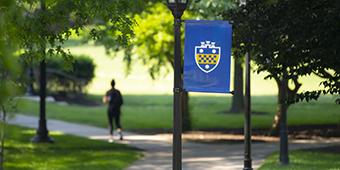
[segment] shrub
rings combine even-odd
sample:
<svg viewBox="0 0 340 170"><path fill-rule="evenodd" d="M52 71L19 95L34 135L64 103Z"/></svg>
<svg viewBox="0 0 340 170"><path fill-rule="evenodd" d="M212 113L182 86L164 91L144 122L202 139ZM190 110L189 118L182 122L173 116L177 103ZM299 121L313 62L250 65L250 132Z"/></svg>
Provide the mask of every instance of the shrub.
<svg viewBox="0 0 340 170"><path fill-rule="evenodd" d="M94 63L90 57L83 55L78 56L74 56L74 60L71 64L67 64L61 56L56 56L48 57L46 61L47 85L47 90L51 93L61 92L68 93L72 92L73 93L83 93L84 88L90 83L94 76L95 67Z"/></svg>

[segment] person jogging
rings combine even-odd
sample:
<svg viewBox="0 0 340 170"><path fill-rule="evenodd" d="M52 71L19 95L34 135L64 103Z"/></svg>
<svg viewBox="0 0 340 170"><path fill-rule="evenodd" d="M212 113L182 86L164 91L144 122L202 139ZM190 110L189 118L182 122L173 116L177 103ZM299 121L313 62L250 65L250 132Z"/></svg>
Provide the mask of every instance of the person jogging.
<svg viewBox="0 0 340 170"><path fill-rule="evenodd" d="M103 98L103 102L106 104L108 104L108 111L107 109L109 128L109 142L113 142L113 135L114 129L113 120L114 118L115 126L119 135L119 139L122 140L123 140L123 136L121 123L120 122L121 111L121 107L123 103L123 99L121 94L119 90L115 89L115 80L112 80L111 83L111 89L107 91L104 97Z"/></svg>

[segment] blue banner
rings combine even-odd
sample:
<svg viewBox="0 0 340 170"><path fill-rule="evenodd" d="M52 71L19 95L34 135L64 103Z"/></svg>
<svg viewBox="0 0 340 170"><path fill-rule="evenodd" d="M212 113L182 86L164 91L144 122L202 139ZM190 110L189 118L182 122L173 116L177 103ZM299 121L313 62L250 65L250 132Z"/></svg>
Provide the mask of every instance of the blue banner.
<svg viewBox="0 0 340 170"><path fill-rule="evenodd" d="M230 70L231 54L232 32L232 26L226 21L205 21L207 20L199 21L190 20L185 22L185 34L184 79L184 88L186 91L199 92L224 93L230 93Z"/></svg>

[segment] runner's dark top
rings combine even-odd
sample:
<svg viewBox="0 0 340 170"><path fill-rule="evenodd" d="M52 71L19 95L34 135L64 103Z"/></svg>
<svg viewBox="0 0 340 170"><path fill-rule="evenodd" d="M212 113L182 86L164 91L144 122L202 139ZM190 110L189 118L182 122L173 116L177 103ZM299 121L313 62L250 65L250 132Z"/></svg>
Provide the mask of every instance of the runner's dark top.
<svg viewBox="0 0 340 170"><path fill-rule="evenodd" d="M115 115L120 114L121 112L120 108L123 103L123 101L120 91L116 89L111 89L105 93L108 98L109 105L108 110L109 113Z"/></svg>

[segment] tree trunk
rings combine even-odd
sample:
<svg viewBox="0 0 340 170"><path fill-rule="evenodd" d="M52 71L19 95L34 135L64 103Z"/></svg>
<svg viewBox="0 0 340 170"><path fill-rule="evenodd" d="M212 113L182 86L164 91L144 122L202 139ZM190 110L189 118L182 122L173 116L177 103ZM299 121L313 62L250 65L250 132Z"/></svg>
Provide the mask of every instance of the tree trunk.
<svg viewBox="0 0 340 170"><path fill-rule="evenodd" d="M283 80L277 81L276 81L278 85L278 103L277 112L274 118L271 131L271 135L278 136L280 137L280 154L279 158L281 165L285 165L289 164L288 147L288 143L287 118L287 111L289 107L289 104L287 103L289 87L288 89L288 80L284 79Z"/></svg>
<svg viewBox="0 0 340 170"><path fill-rule="evenodd" d="M243 84L243 70L241 62L237 59L234 59L234 94L232 97L232 103L231 107L230 112L235 113L243 112L244 110L244 103Z"/></svg>
<svg viewBox="0 0 340 170"><path fill-rule="evenodd" d="M278 88L278 109L273 121L272 126L271 135L276 135L278 134L280 119L281 121L281 114L284 113L286 114L287 111L290 105L291 104L288 104L286 100L287 100L294 97L296 95L302 84L298 82L298 79L296 78L290 79L292 80L294 84L294 88L293 89L289 88L288 83L289 80L288 79L282 80L275 78ZM280 106L283 105L284 103L284 106Z"/></svg>
<svg viewBox="0 0 340 170"><path fill-rule="evenodd" d="M182 111L183 109L182 119L183 123L182 121L183 132L192 130L191 121L190 111L189 104L189 96L188 92L184 91L183 90L182 97Z"/></svg>
<svg viewBox="0 0 340 170"><path fill-rule="evenodd" d="M302 84L298 82L298 78L297 77L293 77L290 79L288 79L288 74L287 72L283 72L282 79L277 78L279 77L274 77L278 86L278 110L273 121L271 134L273 135L277 135L279 131L280 141L280 152L279 159L281 164L284 165L288 165L289 163L288 142L288 136L287 115L287 111L290 105L288 102L288 99L292 99L296 95ZM294 84L294 88L291 89L288 85L289 80L291 80Z"/></svg>
<svg viewBox="0 0 340 170"><path fill-rule="evenodd" d="M277 82L278 88L278 96L277 107L277 111L274 117L272 124L271 135L277 136L279 131L279 123L281 119L282 110L283 112L284 110L284 109L281 103L282 93L283 95L282 89L280 83L281 85L281 81L279 82Z"/></svg>

